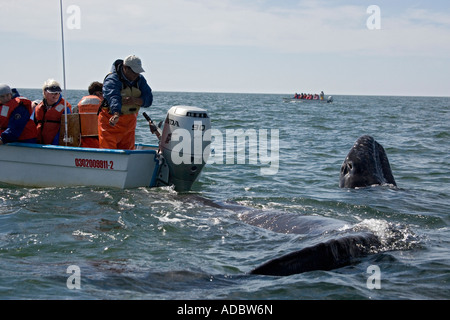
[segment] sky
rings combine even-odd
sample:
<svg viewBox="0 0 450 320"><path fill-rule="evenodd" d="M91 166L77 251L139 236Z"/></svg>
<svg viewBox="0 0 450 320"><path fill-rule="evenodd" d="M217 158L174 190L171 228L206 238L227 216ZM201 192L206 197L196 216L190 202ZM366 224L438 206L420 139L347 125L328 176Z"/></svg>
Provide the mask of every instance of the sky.
<svg viewBox="0 0 450 320"><path fill-rule="evenodd" d="M65 77L67 89L86 89L92 81L103 81L115 60L134 54L141 58L145 71L144 75L154 91L265 93L293 94L297 92L362 95L450 96L450 2L446 0L421 1L349 0L318 1L304 0L126 0L63 0L63 9ZM18 88L41 88L45 80L52 78L64 84L60 0L0 0L0 56L2 63L0 82Z"/></svg>

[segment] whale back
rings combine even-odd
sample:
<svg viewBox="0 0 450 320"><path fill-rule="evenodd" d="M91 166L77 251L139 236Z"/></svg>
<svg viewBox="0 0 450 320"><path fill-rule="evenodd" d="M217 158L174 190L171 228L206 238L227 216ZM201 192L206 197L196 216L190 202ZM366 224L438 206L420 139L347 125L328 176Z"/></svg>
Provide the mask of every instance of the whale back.
<svg viewBox="0 0 450 320"><path fill-rule="evenodd" d="M352 263L357 258L362 257L375 251L382 245L377 236L370 233L365 233L346 236L341 238L331 240L287 254L278 258L269 261L251 271L250 274L281 276L287 276L300 273L317 270L330 270L346 266Z"/></svg>

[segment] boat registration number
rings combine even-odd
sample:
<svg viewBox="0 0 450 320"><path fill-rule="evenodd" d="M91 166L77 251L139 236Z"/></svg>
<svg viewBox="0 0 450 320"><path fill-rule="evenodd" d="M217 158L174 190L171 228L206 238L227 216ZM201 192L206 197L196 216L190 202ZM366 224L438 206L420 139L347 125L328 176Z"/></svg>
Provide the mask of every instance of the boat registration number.
<svg viewBox="0 0 450 320"><path fill-rule="evenodd" d="M78 167L90 168L114 170L114 163L113 161L101 160L89 159L85 159L75 158L75 166Z"/></svg>

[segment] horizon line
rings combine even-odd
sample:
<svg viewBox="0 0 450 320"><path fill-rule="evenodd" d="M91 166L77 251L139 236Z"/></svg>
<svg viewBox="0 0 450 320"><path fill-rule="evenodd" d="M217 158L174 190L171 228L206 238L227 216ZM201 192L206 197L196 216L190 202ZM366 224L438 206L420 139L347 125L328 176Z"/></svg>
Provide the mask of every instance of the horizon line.
<svg viewBox="0 0 450 320"><path fill-rule="evenodd" d="M188 91L180 90L182 91L168 90L152 90L152 92L173 93L198 93L235 94L268 95L293 95L296 93L286 93L268 92L264 93L260 92L243 92L221 91ZM428 97L445 98L449 98L450 95L421 95L395 94L382 94L366 93L368 94L360 93L332 93L330 94L326 93L325 96L361 96L396 97ZM15 87L15 89L20 90L42 90L42 88L37 88ZM65 89L68 91L87 91L87 89Z"/></svg>

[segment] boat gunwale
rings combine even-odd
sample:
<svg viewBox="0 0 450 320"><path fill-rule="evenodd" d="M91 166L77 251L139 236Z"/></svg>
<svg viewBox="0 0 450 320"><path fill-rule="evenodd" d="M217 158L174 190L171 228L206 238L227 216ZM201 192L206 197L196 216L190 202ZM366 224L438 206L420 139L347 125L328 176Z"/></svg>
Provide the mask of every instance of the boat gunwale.
<svg viewBox="0 0 450 320"><path fill-rule="evenodd" d="M158 146L156 145L136 144L136 147L145 147L156 148L154 149L142 149L136 150L114 149L87 148L81 147L66 146L54 145L47 145L28 143L13 142L4 145L7 146L13 146L18 147L39 149L48 150L53 150L70 151L92 153L98 153L121 154L128 154L126 155L135 154L156 154L157 152Z"/></svg>

